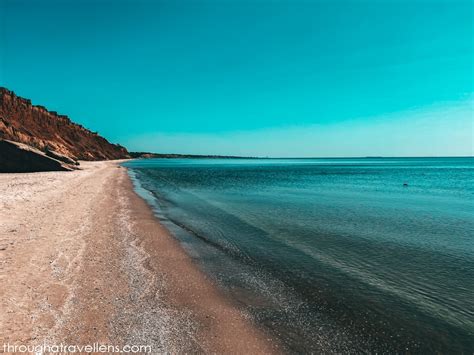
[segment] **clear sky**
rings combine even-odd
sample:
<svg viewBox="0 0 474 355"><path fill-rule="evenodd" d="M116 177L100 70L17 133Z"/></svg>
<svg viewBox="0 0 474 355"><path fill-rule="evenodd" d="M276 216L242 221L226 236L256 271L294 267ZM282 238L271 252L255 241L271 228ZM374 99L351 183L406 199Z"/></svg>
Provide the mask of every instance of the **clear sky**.
<svg viewBox="0 0 474 355"><path fill-rule="evenodd" d="M340 156L473 155L474 53L473 2L454 0L336 0L314 1L286 0L275 1L247 0L102 1L62 0L0 0L0 84L39 104L68 115L75 121L132 150L205 154L227 154L269 156Z"/></svg>

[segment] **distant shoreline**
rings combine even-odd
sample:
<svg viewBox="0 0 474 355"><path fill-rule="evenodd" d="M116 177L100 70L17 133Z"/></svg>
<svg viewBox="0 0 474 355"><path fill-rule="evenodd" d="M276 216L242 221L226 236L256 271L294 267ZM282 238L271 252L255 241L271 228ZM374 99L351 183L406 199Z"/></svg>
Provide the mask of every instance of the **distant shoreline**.
<svg viewBox="0 0 474 355"><path fill-rule="evenodd" d="M372 156L350 157L264 157L246 156L208 155L190 154L158 153L134 152L130 152L131 159L232 159L241 160L245 159L250 160L282 160L286 159L291 160L305 160L318 159L322 160L329 159L392 159L433 159L456 158L474 158L474 155L470 156Z"/></svg>

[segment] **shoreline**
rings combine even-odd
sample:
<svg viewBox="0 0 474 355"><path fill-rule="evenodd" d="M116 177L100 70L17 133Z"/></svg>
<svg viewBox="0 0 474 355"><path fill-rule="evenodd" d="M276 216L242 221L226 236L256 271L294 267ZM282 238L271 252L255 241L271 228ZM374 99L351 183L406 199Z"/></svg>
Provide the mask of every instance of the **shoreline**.
<svg viewBox="0 0 474 355"><path fill-rule="evenodd" d="M214 352L275 353L280 352L278 345L247 319L195 264L178 242L159 222L150 207L134 190L126 169L116 161L84 163L81 171L0 175L2 215L0 221L2 226L0 244L0 280L4 286L0 292L0 305L5 311L0 317L0 343L30 345L67 343L78 344L151 345L152 352Z"/></svg>

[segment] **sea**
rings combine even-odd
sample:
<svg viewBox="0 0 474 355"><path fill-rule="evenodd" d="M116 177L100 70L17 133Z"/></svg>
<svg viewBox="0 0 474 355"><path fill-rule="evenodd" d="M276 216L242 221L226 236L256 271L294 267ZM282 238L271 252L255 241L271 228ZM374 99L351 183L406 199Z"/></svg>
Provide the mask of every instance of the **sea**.
<svg viewBox="0 0 474 355"><path fill-rule="evenodd" d="M287 353L457 353L472 354L474 350L474 158L369 158L305 159L141 159L125 163L137 191L152 207L157 217L180 243L189 255L235 305L260 328L279 343Z"/></svg>

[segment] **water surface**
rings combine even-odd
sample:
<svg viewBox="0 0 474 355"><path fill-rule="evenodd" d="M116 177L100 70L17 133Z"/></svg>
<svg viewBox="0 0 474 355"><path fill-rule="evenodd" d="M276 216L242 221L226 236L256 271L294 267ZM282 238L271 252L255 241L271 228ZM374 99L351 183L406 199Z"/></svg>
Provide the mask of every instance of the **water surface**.
<svg viewBox="0 0 474 355"><path fill-rule="evenodd" d="M154 208L157 215L204 270L266 331L279 338L289 352L407 352L416 352L473 353L474 333L474 158L375 158L371 159L298 159L276 160L159 159L137 160L126 163L138 189Z"/></svg>

